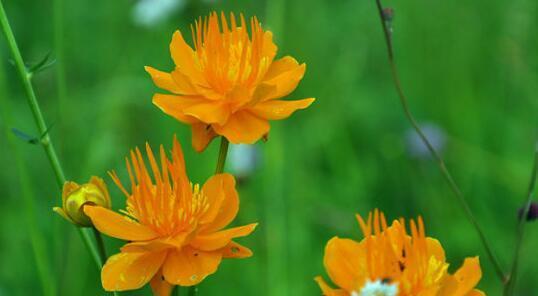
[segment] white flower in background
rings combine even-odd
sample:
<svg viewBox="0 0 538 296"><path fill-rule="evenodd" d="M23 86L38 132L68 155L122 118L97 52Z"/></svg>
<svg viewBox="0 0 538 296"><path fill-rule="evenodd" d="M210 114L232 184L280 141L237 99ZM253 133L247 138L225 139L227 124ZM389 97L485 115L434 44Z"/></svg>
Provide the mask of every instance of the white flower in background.
<svg viewBox="0 0 538 296"><path fill-rule="evenodd" d="M409 129L406 134L406 142L410 156L420 159L429 159L431 156L426 145L422 141L420 137L414 129ZM446 135L443 129L435 124L421 124L420 126L425 135L437 152L442 153L445 147L446 143Z"/></svg>
<svg viewBox="0 0 538 296"><path fill-rule="evenodd" d="M259 152L256 145L239 144L237 145L231 145L229 153L229 167L232 173L239 179L247 177L253 173L257 167L259 162Z"/></svg>
<svg viewBox="0 0 538 296"><path fill-rule="evenodd" d="M133 20L136 24L148 27L154 26L154 25L167 19L175 12L184 8L186 4L187 0L139 0L136 4L133 10Z"/></svg>
<svg viewBox="0 0 538 296"><path fill-rule="evenodd" d="M352 293L352 296L396 296L398 293L397 283L393 284L388 283L380 280L377 280L373 282L368 280L359 293L355 292Z"/></svg>

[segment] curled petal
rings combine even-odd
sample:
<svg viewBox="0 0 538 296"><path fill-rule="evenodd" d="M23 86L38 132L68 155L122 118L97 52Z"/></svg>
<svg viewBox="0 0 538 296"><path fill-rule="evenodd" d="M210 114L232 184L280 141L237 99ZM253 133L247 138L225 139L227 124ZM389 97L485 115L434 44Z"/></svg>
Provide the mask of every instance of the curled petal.
<svg viewBox="0 0 538 296"><path fill-rule="evenodd" d="M173 285L190 286L198 284L209 275L215 273L222 259L222 253L217 251L209 252L199 250L189 247L185 247L178 251L178 249L171 251L163 267L163 274L166 280Z"/></svg>
<svg viewBox="0 0 538 296"><path fill-rule="evenodd" d="M236 185L235 178L229 174L225 173L212 176L203 186L202 190L207 197L210 207L204 216L200 221L200 233L208 233L222 229L230 223L237 215L239 208L239 198L235 186Z"/></svg>
<svg viewBox="0 0 538 296"><path fill-rule="evenodd" d="M165 113L186 124L191 124L199 122L199 120L191 116L184 113L185 109L196 104L199 104L201 99L196 97L175 95L155 94L153 97L153 103L158 107Z"/></svg>
<svg viewBox="0 0 538 296"><path fill-rule="evenodd" d="M197 66L196 55L192 48L186 43L180 31L174 32L170 46L170 51L175 64L181 72L192 79L194 83L199 84L205 85L205 79Z"/></svg>
<svg viewBox="0 0 538 296"><path fill-rule="evenodd" d="M165 252L159 252L151 253L148 252L144 253L121 253L111 256L104 265L102 271L101 276L103 288L108 291L116 291L131 290L140 288L150 281L161 267L166 257L167 253Z"/></svg>
<svg viewBox="0 0 538 296"><path fill-rule="evenodd" d="M473 289L478 283L482 275L478 256L472 258L466 258L461 268L457 270L454 276L455 279L458 283L458 287L457 291L455 295L466 295L473 290Z"/></svg>
<svg viewBox="0 0 538 296"><path fill-rule="evenodd" d="M253 232L257 225L257 223L253 223L248 225L232 228L205 235L199 235L194 238L190 241L190 245L198 249L207 251L211 251L223 248L230 243L233 238L241 237L246 236Z"/></svg>
<svg viewBox="0 0 538 296"><path fill-rule="evenodd" d="M349 294L344 291L345 290L331 288L323 279L320 275L314 279L318 284L324 296L346 296Z"/></svg>
<svg viewBox="0 0 538 296"><path fill-rule="evenodd" d="M253 253L252 252L249 248L243 246L233 241L232 241L222 249L223 258L246 258L251 257Z"/></svg>
<svg viewBox="0 0 538 296"><path fill-rule="evenodd" d="M101 232L109 236L124 240L133 241L151 240L157 237L157 235L153 230L130 219L124 216L102 207L96 206L85 206L84 211L87 216L90 217L95 227Z"/></svg>
<svg viewBox="0 0 538 296"><path fill-rule="evenodd" d="M185 92L182 92L180 88L175 82L171 74L166 72L160 71L152 67L146 65L145 69L146 71L151 77L156 86L160 88L171 92L177 94L182 94Z"/></svg>
<svg viewBox="0 0 538 296"><path fill-rule="evenodd" d="M191 125L192 137L192 144L194 149L198 152L202 152L208 145L212 139L216 137L216 134L211 127L211 126L204 123L198 122L200 123L194 123Z"/></svg>
<svg viewBox="0 0 538 296"><path fill-rule="evenodd" d="M173 285L172 285L165 280L163 275L162 274L162 269L160 269L155 275L150 282L151 290L152 288L153 295L160 296L170 296L173 288Z"/></svg>
<svg viewBox="0 0 538 296"><path fill-rule="evenodd" d="M310 106L314 102L315 98L308 98L308 99L288 101L282 100L273 100L262 102L257 104L253 107L248 110L258 117L270 120L277 120L284 119L290 116L291 114L300 109L304 109Z"/></svg>
<svg viewBox="0 0 538 296"><path fill-rule="evenodd" d="M267 72L262 83L276 86L276 91L261 99L263 100L261 101L284 97L291 93L297 86L300 81L303 77L307 66L304 64L299 65L293 57L287 56L273 62Z"/></svg>
<svg viewBox="0 0 538 296"><path fill-rule="evenodd" d="M252 144L268 133L270 128L269 124L266 120L256 116L247 111L239 111L231 115L226 124L222 125L215 124L213 127L216 133L225 137L231 142L235 144L243 143L244 144Z"/></svg>
<svg viewBox="0 0 538 296"><path fill-rule="evenodd" d="M352 291L358 285L365 281L366 268L365 264L366 252L362 244L349 239L343 239L335 237L328 241L325 251L324 264L331 280L338 286L348 291ZM354 264L349 264L350 258L356 258Z"/></svg>

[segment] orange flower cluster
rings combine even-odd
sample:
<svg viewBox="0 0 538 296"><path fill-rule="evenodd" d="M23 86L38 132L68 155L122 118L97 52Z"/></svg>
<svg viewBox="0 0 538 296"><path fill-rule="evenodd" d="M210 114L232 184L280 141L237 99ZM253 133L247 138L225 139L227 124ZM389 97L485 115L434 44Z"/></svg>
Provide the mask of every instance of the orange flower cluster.
<svg viewBox="0 0 538 296"><path fill-rule="evenodd" d="M138 148L131 152L126 161L130 187L125 187L114 171L110 175L126 198L126 207L118 212L110 210L110 199L104 181L95 177L82 186L69 181L64 188L62 208L53 209L67 220L80 226L93 226L106 235L127 241L118 254L111 256L104 265L101 276L103 288L109 292L138 289L149 283L155 295L168 296L175 285L184 286L196 285L215 272L224 258L245 258L252 255L251 251L234 240L252 233L257 224L226 228L235 218L239 209L239 199L233 175L218 172L201 186L190 182L186 172L184 157L179 142L174 138L170 159L161 145L157 156L146 143L146 160ZM306 108L312 104L313 98L291 101L281 99L292 93L303 77L306 67L288 55L276 60L277 46L273 43L271 31L264 31L256 18L251 18L248 26L242 14L238 20L232 13L229 18L214 12L204 19L198 19L192 28L193 47L189 46L179 31L174 34L169 48L176 67L169 73L146 67L155 84L170 94L154 94L153 102L165 113L192 127L192 146L199 152L204 150L214 137L222 136L227 150L227 142L252 144L268 134L270 127L269 120L285 119L297 110ZM410 222L410 233L406 228L404 220L395 220L389 227L383 214L376 210L366 221L356 216L365 238L359 242L334 237L327 243L324 262L328 275L337 288L332 288L320 277L315 278L325 296L477 296L485 294L474 288L482 276L478 258L467 258L460 269L453 274L449 273L443 248L437 240L426 236L422 219Z"/></svg>

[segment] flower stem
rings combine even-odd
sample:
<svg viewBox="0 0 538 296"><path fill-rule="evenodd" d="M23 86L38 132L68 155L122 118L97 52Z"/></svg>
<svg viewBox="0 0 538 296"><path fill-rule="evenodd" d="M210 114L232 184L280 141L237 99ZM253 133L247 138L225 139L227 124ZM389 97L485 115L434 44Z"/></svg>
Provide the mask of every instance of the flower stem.
<svg viewBox="0 0 538 296"><path fill-rule="evenodd" d="M0 25L5 36L11 53L13 57L18 74L23 86L29 106L32 112L38 131L41 136L41 144L49 161L55 175L57 185L61 189L66 180L65 175L61 166L52 142L47 131L48 128L46 124L31 83L31 73L28 73L24 63L6 14L3 5L2 0L0 0ZM87 232L84 232L81 228L77 227L85 245L92 254L93 243ZM101 267L103 263L99 260L96 261L97 266Z"/></svg>
<svg viewBox="0 0 538 296"><path fill-rule="evenodd" d="M229 141L223 136L222 135L221 139L218 157L215 173L216 174L218 174L223 173L227 155L229 145ZM198 290L197 286L192 286L188 288L188 296L195 296L198 294Z"/></svg>
<svg viewBox="0 0 538 296"><path fill-rule="evenodd" d="M219 153L215 174L219 174L223 172L226 160L229 145L229 141L224 137L222 135L221 139Z"/></svg>
<svg viewBox="0 0 538 296"><path fill-rule="evenodd" d="M47 253L46 241L43 233L39 231L39 224L36 219L34 194L29 175L28 170L15 139L8 128L12 122L12 115L10 103L7 99L7 95L2 91L5 89L3 72L0 72L0 105L1 117L4 120L5 134L11 153L19 179L20 193L24 206L24 216L27 225L36 265L43 292L42 290L43 295L48 296L57 295L56 282Z"/></svg>
<svg viewBox="0 0 538 296"><path fill-rule="evenodd" d="M538 171L538 141L536 145L534 157L534 162L531 175L531 178L522 214L517 225L516 234L517 232L513 261L511 267L510 273L508 275L507 280L505 284L504 295L514 295L515 283L516 283L519 260L521 254L521 250L524 234L525 226L527 221L526 220L532 201L535 188Z"/></svg>
<svg viewBox="0 0 538 296"><path fill-rule="evenodd" d="M443 176L447 182L458 202L462 208L466 217L475 229L490 261L493 265L497 275L504 284L506 277L501 266L494 253L483 231L473 213L466 199L448 170L443 159L435 149L422 130L409 109L408 101L403 91L396 66L392 41L392 32L386 23L390 22L384 10L380 0L376 0L376 3L384 34L392 77L404 112L407 119L415 130L429 151L436 161Z"/></svg>

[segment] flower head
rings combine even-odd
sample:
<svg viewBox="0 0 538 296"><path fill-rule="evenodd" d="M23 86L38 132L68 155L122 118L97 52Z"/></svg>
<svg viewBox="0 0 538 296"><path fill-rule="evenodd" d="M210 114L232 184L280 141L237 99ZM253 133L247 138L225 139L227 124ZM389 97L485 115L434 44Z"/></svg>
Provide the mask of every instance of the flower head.
<svg viewBox="0 0 538 296"><path fill-rule="evenodd" d="M113 179L127 198L126 208L118 213L99 207L86 207L85 212L92 220L96 228L104 234L131 242L123 246L120 253L110 257L102 269L102 283L105 290L116 291L138 289L149 282L156 295L168 295L173 285L188 286L195 285L217 270L222 258L243 258L251 256L252 251L231 240L250 234L257 225L253 224L223 230L236 216L239 206L239 201L233 176L226 174L213 175L203 186L190 183L186 174L183 155L179 143L174 139L172 159L168 159L162 146L160 148L160 165L156 159L150 147L146 145L150 171L146 165L139 148L131 152L131 159L126 161L131 184L130 191L125 188L115 173L111 173Z"/></svg>
<svg viewBox="0 0 538 296"><path fill-rule="evenodd" d="M85 206L99 206L107 208L111 208L111 203L108 191L105 183L100 177L92 176L88 183L80 185L72 181L65 182L62 193L62 207L54 207L53 210L67 220L79 226L88 227L92 225L90 218L84 214L83 210Z"/></svg>
<svg viewBox="0 0 538 296"><path fill-rule="evenodd" d="M331 281L340 288L334 290L320 277L315 278L325 296L364 295L405 296L431 295L442 296L474 296L485 295L481 291L474 289L481 277L481 272L478 257L465 259L463 266L453 274L448 273L448 264L445 259L445 253L439 241L426 236L422 219L418 217L418 223L410 220L410 234L406 229L404 220L396 220L388 227L384 215L376 210L374 214L370 213L366 222L358 215L356 215L365 238L359 242L349 239L334 237L328 242L325 251L324 264Z"/></svg>
<svg viewBox="0 0 538 296"><path fill-rule="evenodd" d="M307 108L315 100L312 98L293 101L278 100L288 95L296 88L305 73L306 64L299 64L291 55L275 60L277 48L272 39L272 32L263 30L256 17L250 18L250 35L245 18L241 14L238 22L233 14L227 19L223 12L220 17L215 11L205 18L199 18L191 28L194 48L188 45L179 31L174 33L170 47L171 54L176 66L172 73L163 72L150 67L145 68L157 86L173 94L155 94L152 101L164 112L182 122L192 126L192 144L197 151L202 151L215 136L222 135L233 143L251 144L268 134L270 127L268 121L288 118L295 110Z"/></svg>

